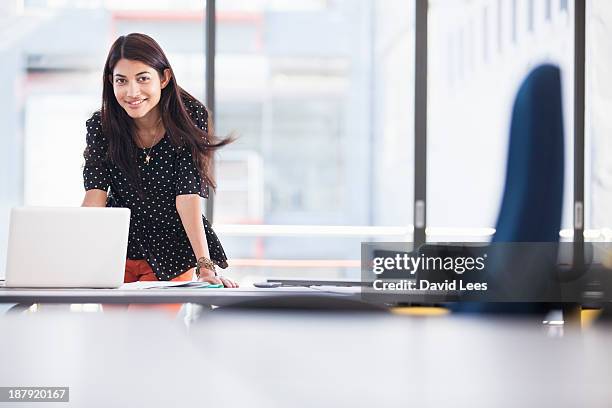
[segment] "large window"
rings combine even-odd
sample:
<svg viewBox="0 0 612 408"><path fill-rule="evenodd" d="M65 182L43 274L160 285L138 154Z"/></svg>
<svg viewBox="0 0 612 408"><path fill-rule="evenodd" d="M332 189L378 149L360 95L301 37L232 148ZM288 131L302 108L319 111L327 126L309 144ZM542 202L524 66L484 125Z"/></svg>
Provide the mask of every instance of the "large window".
<svg viewBox="0 0 612 408"><path fill-rule="evenodd" d="M357 276L361 241L372 239L385 240L410 239L413 193L413 151L414 3L398 0L349 0L332 2L319 0L263 1L250 3L246 10L243 2L217 0L216 127L218 133L225 134L235 131L239 137L236 143L219 154L217 171L219 188L215 203L215 222L230 255L249 277L281 275L305 275L327 277Z"/></svg>
<svg viewBox="0 0 612 408"><path fill-rule="evenodd" d="M5 264L9 208L16 205L79 206L83 198L82 166L85 141L85 120L101 105L102 71L106 56L112 42L120 35L132 32L142 32L150 35L158 41L167 53L180 84L201 99L204 89L204 10L200 1L91 1L11 0L2 2L0 7L3 17L0 27L3 33L4 46L0 50L4 88L0 95L2 122L5 135L0 140L1 183L3 190L0 203L0 266Z"/></svg>
<svg viewBox="0 0 612 408"><path fill-rule="evenodd" d="M282 275L358 276L360 241L410 239L413 195L413 58L414 1L394 0L343 0L240 1L218 0L216 4L217 45L216 64L216 129L219 134L237 133L239 141L220 153L217 161L218 193L215 197L215 226L232 262L234 275L240 278ZM181 86L204 101L205 77L205 2L198 0L166 1L105 0L89 1L24 0L3 2L0 8L9 17L1 23L9 45L1 50L6 91L1 94L6 137L3 141L1 177L8 187L0 222L2 251L0 262L4 262L8 213L12 205L80 206L83 195L81 173L86 118L100 106L102 67L110 45L121 33L142 32L153 36L167 52Z"/></svg>
<svg viewBox="0 0 612 408"><path fill-rule="evenodd" d="M203 95L204 60L203 49L204 35L202 6L199 2L129 1L101 1L88 3L77 1L29 1L18 18L33 22L33 29L15 44L23 64L17 74L24 76L20 91L24 101L24 161L23 200L25 205L79 205L83 196L81 168L83 161L82 154L85 142L85 120L101 106L102 71L106 56L111 44L118 36L134 32L146 33L158 41L171 61L179 84L201 99Z"/></svg>
<svg viewBox="0 0 612 408"><path fill-rule="evenodd" d="M585 186L585 234L588 239L603 239L609 242L612 238L612 163L610 152L612 148L612 121L610 117L612 106L612 84L609 69L612 59L610 40L612 33L612 6L609 2L593 1L587 1L586 40L588 45L586 49L586 113Z"/></svg>
<svg viewBox="0 0 612 408"><path fill-rule="evenodd" d="M493 231L500 206L504 183L511 110L516 92L529 70L542 63L551 62L560 66L562 73L564 106L566 159L562 228L572 228L573 188L573 10L555 1L548 9L545 1L517 0L490 0L474 1L434 0L430 2L429 29L428 167L427 171L428 213L428 240L451 240L486 239Z"/></svg>
<svg viewBox="0 0 612 408"><path fill-rule="evenodd" d="M272 276L358 277L360 242L412 240L414 161L415 0L216 0L215 130L221 135L235 133L239 139L217 155L216 174L219 188L214 197L214 224L231 260L233 275L246 282ZM0 200L0 264L4 263L9 207L17 205L79 205L83 196L81 171L86 119L100 105L102 68L110 44L119 35L137 31L152 35L166 50L181 86L204 101L205 79L205 2L198 0L93 0L13 0L0 3L4 44L0 51L3 77L1 97L4 137L0 139L0 180L5 188ZM557 63L562 69L566 151L563 229L572 228L573 162L573 2L558 0L430 0L428 37L427 234L429 241L487 239L493 231L503 190L511 108L516 91L530 69L543 62ZM612 230L608 208L612 201L612 174L607 163L607 44L610 7L603 2L589 2L587 76L586 227L606 232Z"/></svg>

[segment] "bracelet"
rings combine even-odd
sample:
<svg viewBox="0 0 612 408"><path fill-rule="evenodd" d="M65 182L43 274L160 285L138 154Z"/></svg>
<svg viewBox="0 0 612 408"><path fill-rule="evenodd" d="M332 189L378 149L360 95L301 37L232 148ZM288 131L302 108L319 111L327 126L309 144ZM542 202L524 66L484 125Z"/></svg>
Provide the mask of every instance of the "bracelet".
<svg viewBox="0 0 612 408"><path fill-rule="evenodd" d="M199 280L200 276L200 269L203 268L214 271L215 276L217 276L217 271L216 273L215 265L213 261L206 257L201 257L197 260L196 267L196 276Z"/></svg>

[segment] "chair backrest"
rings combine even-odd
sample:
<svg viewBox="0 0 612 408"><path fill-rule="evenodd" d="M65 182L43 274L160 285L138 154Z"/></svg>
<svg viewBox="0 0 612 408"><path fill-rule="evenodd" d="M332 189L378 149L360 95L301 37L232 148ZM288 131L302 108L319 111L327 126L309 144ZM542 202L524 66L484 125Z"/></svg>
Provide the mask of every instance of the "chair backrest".
<svg viewBox="0 0 612 408"><path fill-rule="evenodd" d="M561 222L564 170L564 140L560 69L554 65L540 65L532 71L521 85L513 107L504 193L493 242L558 242Z"/></svg>
<svg viewBox="0 0 612 408"><path fill-rule="evenodd" d="M507 243L558 242L561 219L564 171L564 144L560 72L559 68L551 65L543 65L534 69L523 82L515 99L512 115L504 192L492 243ZM485 281L507 292L538 297L550 283L550 271L556 264L556 246L519 245L493 245L489 247L489 258ZM462 302L451 307L455 312L504 314L541 315L550 307L544 303L502 303Z"/></svg>

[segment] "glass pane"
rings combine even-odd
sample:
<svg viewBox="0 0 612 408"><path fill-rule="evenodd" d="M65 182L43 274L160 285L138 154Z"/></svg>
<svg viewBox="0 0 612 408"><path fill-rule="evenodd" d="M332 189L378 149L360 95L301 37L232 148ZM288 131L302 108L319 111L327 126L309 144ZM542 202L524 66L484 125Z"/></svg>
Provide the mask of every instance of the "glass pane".
<svg viewBox="0 0 612 408"><path fill-rule="evenodd" d="M144 32L159 42L170 60L180 85L199 98L203 98L204 82L204 6L200 0L165 1L111 0L88 1L70 0L26 0L1 2L0 9L3 18L0 23L6 47L1 50L2 60L1 68L5 85L4 91L0 93L0 103L3 107L3 129L6 135L0 139L0 178L4 189L0 205L0 265L4 265L5 259L9 208L17 205L80 206L84 195L82 178L83 152L85 144L85 121L100 105L102 90L102 69L111 43L120 35L132 32Z"/></svg>
<svg viewBox="0 0 612 408"><path fill-rule="evenodd" d="M428 170L428 240L448 240L487 239L493 233L503 191L511 110L516 92L529 70L542 63L551 62L560 66L562 72L565 131L565 179L562 228L572 228L573 176L573 8L561 7L548 7L545 1L517 0L489 0L480 2L448 0L430 1L429 26Z"/></svg>
<svg viewBox="0 0 612 408"><path fill-rule="evenodd" d="M612 60L609 43L612 32L612 6L609 2L589 1L587 5L586 25L587 29L586 68L586 110L585 189L585 236L590 239L603 239L607 241L612 240L612 163L609 152L612 147L612 121L610 117L610 110L612 106L612 84L608 68Z"/></svg>
<svg viewBox="0 0 612 408"><path fill-rule="evenodd" d="M235 131L239 137L238 141L221 152L217 162L218 192L215 203L215 224L235 264L244 265L241 272L256 278L260 271L255 265L267 265L266 277L277 273L286 275L357 276L361 241L369 239L404 239L411 234L413 190L413 153L414 3L401 0L347 0L341 1L305 0L249 2L246 10L243 2L219 0L217 4L216 127L218 133L225 134Z"/></svg>
<svg viewBox="0 0 612 408"><path fill-rule="evenodd" d="M24 55L26 63L22 70L25 76L24 171L24 204L29 205L79 205L83 195L81 170L85 131L84 122L100 105L102 87L101 80L102 70L108 50L118 36L134 32L141 32L151 36L161 45L170 61L179 84L199 99L203 98L204 58L203 8L199 1L167 2L105 1L92 8L82 1L39 2L26 3L26 14L30 8L49 14L52 21L32 33L19 52ZM62 143L56 143L57 139L50 135L62 136ZM73 32L83 33L76 42ZM65 180L65 183L50 183L49 180ZM57 157L63 157L59 166Z"/></svg>

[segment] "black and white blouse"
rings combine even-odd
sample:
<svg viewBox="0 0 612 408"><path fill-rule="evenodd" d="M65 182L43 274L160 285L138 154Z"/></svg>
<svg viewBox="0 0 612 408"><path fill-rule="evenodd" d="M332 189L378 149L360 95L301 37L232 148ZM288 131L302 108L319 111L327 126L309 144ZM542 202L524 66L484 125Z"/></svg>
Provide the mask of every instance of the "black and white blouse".
<svg viewBox="0 0 612 408"><path fill-rule="evenodd" d="M203 182L189 149L172 145L166 135L149 150L139 148L137 158L144 198L128 180L126 174L107 157L108 142L102 131L100 112L96 112L86 123L87 131L87 152L83 174L85 190L98 189L108 191L107 207L123 207L131 209L127 259L145 259L151 266L159 280L167 281L183 273L196 266L196 259L188 238L176 208L176 196L186 194L198 194L204 198L208 198L208 186ZM219 240L206 218L202 217L211 259L222 268L227 268L227 258ZM208 131L207 112L204 106L196 101L184 101L195 126ZM152 159L145 165L146 151Z"/></svg>

